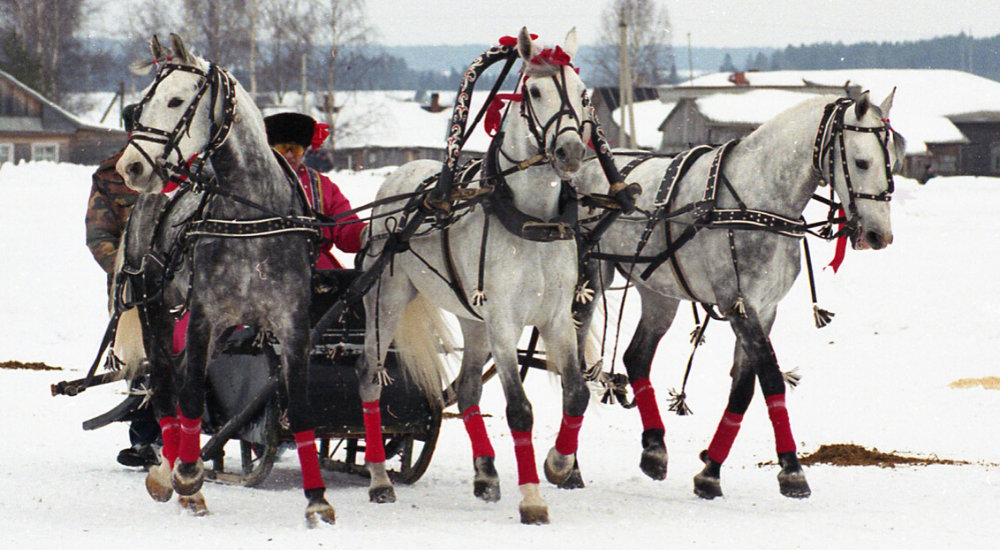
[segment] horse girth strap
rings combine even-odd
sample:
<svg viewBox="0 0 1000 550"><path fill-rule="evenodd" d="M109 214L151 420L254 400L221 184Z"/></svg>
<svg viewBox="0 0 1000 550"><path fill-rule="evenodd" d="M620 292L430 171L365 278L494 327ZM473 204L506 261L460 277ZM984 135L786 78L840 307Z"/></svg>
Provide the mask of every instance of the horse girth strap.
<svg viewBox="0 0 1000 550"><path fill-rule="evenodd" d="M536 242L551 242L561 240L571 240L575 238L577 222L577 196L566 182L563 183L565 198L560 206L561 212L555 217L547 221L526 214L517 209L512 200L499 197L495 194L484 200L483 205L487 214L495 215L505 229L512 234L523 239Z"/></svg>
<svg viewBox="0 0 1000 550"><path fill-rule="evenodd" d="M284 218L275 217L257 220L227 220L205 219L191 222L185 236L206 237L248 238L263 237L291 233L309 233L319 238L320 234L318 229L301 225L299 221L309 221L313 219L306 217Z"/></svg>

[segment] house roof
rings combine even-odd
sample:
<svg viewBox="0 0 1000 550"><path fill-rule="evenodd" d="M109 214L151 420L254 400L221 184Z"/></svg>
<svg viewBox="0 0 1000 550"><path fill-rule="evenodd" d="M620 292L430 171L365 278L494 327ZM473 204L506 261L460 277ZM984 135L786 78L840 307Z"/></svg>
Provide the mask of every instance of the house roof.
<svg viewBox="0 0 1000 550"><path fill-rule="evenodd" d="M99 131L120 130L114 127L92 124L72 114L43 96L31 88L25 85L8 73L0 70L0 79L5 80L23 93L41 103L44 109L49 110L57 116L66 120L74 127L74 131L82 129ZM60 131L43 127L42 120L34 117L0 117L0 131L15 132L38 133L46 132L47 133Z"/></svg>
<svg viewBox="0 0 1000 550"><path fill-rule="evenodd" d="M864 90L870 90L873 101L880 102L896 88L890 117L894 128L907 138L907 154L925 153L927 143L961 143L969 141L953 123L958 122L1000 120L1000 83L961 71L933 70L860 69L824 71L777 71L746 73L750 88L729 82L729 73L717 73L694 79L691 84L703 94L708 89L716 89L718 93L697 99L698 108L706 116L714 121L740 123L766 112L779 113L769 108L777 106L777 95L772 96L776 103L762 100L766 91L778 95L779 90L752 90L754 86L778 87L805 86L832 86L859 85ZM764 117L759 123L771 117Z"/></svg>

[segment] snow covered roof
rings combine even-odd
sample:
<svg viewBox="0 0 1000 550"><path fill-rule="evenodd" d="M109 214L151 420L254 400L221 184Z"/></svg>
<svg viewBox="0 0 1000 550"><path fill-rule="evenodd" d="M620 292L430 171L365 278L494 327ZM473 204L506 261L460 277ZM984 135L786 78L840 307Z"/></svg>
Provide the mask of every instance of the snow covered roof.
<svg viewBox="0 0 1000 550"><path fill-rule="evenodd" d="M958 121L973 115L981 118L1000 113L1000 83L964 72L950 70L860 69L856 70L751 72L744 74L751 87L803 86L807 83L828 86L858 85L863 90L870 90L873 102L881 102L895 87L896 91L890 116L894 128L907 138L907 154L926 153L926 143L960 143L968 141L951 119ZM799 101L806 97L804 93L771 89L750 90L737 94L728 93L724 90L743 88L729 81L730 73L717 73L697 78L684 85L699 88L716 87L722 91L696 99L700 111L710 119L721 122L743 122L762 123L793 103L787 103L797 96Z"/></svg>
<svg viewBox="0 0 1000 550"><path fill-rule="evenodd" d="M659 100L650 100L633 103L636 127L636 141L638 147L646 149L658 149L662 140L662 134L659 129L660 125L667 116L675 107L676 102L665 103ZM621 125L621 107L613 111L614 122ZM628 129L630 125L626 124L624 128Z"/></svg>

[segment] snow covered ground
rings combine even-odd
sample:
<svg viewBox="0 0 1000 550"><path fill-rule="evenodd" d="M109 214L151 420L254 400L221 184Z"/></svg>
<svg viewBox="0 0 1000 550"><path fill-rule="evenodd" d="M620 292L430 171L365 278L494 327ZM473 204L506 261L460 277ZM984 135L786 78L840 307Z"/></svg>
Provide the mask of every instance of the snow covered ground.
<svg viewBox="0 0 1000 550"><path fill-rule="evenodd" d="M365 479L326 472L329 500L338 510L337 526L306 530L296 460L287 452L263 486L252 489L206 485L210 516L191 518L172 504L156 504L144 493L142 472L117 465L114 455L128 442L124 424L84 433L79 424L119 402L124 384L101 386L76 397L50 397L49 384L85 375L106 323L104 277L84 245L83 221L92 167L43 163L0 166L0 360L42 361L65 371L0 370L0 543L5 548L274 548L289 547L384 548L608 548L652 546L663 548L995 548L1000 534L996 511L1000 505L1000 391L948 388L952 380L1000 375L1000 279L996 275L1000 245L1000 179L938 177L924 186L899 178L893 204L895 243L883 252L849 252L839 274L818 270L832 255L832 246L813 240L820 305L837 313L834 323L819 331L812 326L808 286L803 275L782 306L772 337L782 368L799 370L803 381L788 397L793 432L803 454L829 443L854 443L879 450L968 461L967 465L894 468L813 466L806 469L814 496L799 502L778 494L775 466L758 464L774 459L773 436L760 398L752 405L722 475L725 498L706 502L693 495L691 477L701 469L696 454L706 447L725 406L734 338L722 322L711 325L686 389L694 416L665 416L671 459L667 481L654 482L638 471L640 425L637 411L592 402L582 433L579 455L587 488L573 492L542 487L553 520L550 526L531 527L518 524L516 474L499 383L487 383L483 409L497 452L504 499L491 505L472 497L471 454L461 421L446 419L431 468L415 486L397 486L398 503L381 506L368 503ZM665 412L667 391L680 385L689 348L690 313L682 309L673 331L661 346L652 377ZM558 383L534 371L526 383L536 411L535 438L539 461L551 445L560 420ZM356 205L370 200L386 171L331 174ZM636 318L636 309L626 310L622 348L626 345Z"/></svg>

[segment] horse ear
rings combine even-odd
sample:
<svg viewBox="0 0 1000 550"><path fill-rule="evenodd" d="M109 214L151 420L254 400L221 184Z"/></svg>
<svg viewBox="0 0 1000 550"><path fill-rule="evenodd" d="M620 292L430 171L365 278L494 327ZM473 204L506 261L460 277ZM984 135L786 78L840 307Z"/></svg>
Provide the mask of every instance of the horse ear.
<svg viewBox="0 0 1000 550"><path fill-rule="evenodd" d="M182 63L188 64L192 64L193 57L191 55L187 50L180 36L171 32L170 37L175 59Z"/></svg>
<svg viewBox="0 0 1000 550"><path fill-rule="evenodd" d="M855 104L855 116L857 120L861 120L868 111L871 105L870 101L870 97L869 91L865 90Z"/></svg>
<svg viewBox="0 0 1000 550"><path fill-rule="evenodd" d="M567 34L564 44L563 49L569 56L571 60L575 58L578 50L578 41L575 26Z"/></svg>
<svg viewBox="0 0 1000 550"><path fill-rule="evenodd" d="M167 53L163 47L160 43L157 36L153 35L150 43L151 51L154 61L159 61L167 57Z"/></svg>
<svg viewBox="0 0 1000 550"><path fill-rule="evenodd" d="M539 52L539 50L532 40L530 35L526 27L523 26L518 36L518 42L517 47L522 60L528 62L536 56Z"/></svg>
<svg viewBox="0 0 1000 550"><path fill-rule="evenodd" d="M888 119L889 117L889 112L892 106L893 101L896 88L895 86L891 92L880 105L880 109L883 118Z"/></svg>

